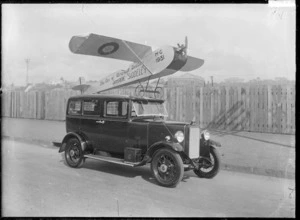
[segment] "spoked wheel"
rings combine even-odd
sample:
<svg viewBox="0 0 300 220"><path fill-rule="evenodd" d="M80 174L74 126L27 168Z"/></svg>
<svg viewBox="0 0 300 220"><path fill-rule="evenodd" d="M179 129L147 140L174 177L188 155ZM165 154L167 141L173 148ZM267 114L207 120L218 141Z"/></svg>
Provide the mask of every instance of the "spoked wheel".
<svg viewBox="0 0 300 220"><path fill-rule="evenodd" d="M161 87L157 87L154 92L154 97L158 99L162 99L164 95L163 88Z"/></svg>
<svg viewBox="0 0 300 220"><path fill-rule="evenodd" d="M68 140L65 152L65 158L66 162L70 167L74 167L74 168L82 166L84 162L83 158L83 154L80 143L77 138L72 138Z"/></svg>
<svg viewBox="0 0 300 220"><path fill-rule="evenodd" d="M174 187L178 184L179 184L182 179L184 171L183 163L181 158L179 154L172 151L168 149L160 149L160 150L156 152L152 160L151 167L151 168L153 175L156 179L159 184L166 187Z"/></svg>
<svg viewBox="0 0 300 220"><path fill-rule="evenodd" d="M220 157L216 148L211 147L210 152L210 159L211 163L205 160L201 161L202 167L201 165L199 169L194 169L194 172L197 176L205 178L212 178L218 174L220 167Z"/></svg>
<svg viewBox="0 0 300 220"><path fill-rule="evenodd" d="M142 85L138 85L135 90L135 94L136 96L143 97L145 93L144 87Z"/></svg>

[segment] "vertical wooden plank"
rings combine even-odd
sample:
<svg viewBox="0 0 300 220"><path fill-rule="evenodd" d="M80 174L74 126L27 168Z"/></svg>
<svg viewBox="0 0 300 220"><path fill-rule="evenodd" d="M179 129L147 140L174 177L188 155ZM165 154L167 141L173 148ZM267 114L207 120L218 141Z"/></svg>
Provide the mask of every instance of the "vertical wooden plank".
<svg viewBox="0 0 300 220"><path fill-rule="evenodd" d="M278 133L278 127L277 123L278 113L278 89L277 87L279 86L274 85L273 88L273 113L272 122L273 130L272 128L273 133Z"/></svg>
<svg viewBox="0 0 300 220"><path fill-rule="evenodd" d="M268 96L267 98L268 93L267 86L264 85L263 87L262 96L262 122L263 120L262 128L262 132L268 132L268 127L267 129L268 121Z"/></svg>
<svg viewBox="0 0 300 220"><path fill-rule="evenodd" d="M282 86L282 123L281 121L282 128L282 132L283 134L287 134L287 86Z"/></svg>
<svg viewBox="0 0 300 220"><path fill-rule="evenodd" d="M265 122L265 118L266 118L264 114L264 104L265 106L264 99L265 92L264 89L264 85L261 85L260 88L260 132L265 132L264 130Z"/></svg>
<svg viewBox="0 0 300 220"><path fill-rule="evenodd" d="M210 106L210 112L209 110L210 114L209 122L207 123L211 124L213 120L214 114L214 88L212 87L210 87L210 95L209 93L210 100L210 104L209 108Z"/></svg>
<svg viewBox="0 0 300 220"><path fill-rule="evenodd" d="M193 119L196 123L197 119L196 121L197 116L196 111L196 86L197 85L193 84L192 91L192 113L193 111L192 116L192 121Z"/></svg>
<svg viewBox="0 0 300 220"><path fill-rule="evenodd" d="M270 133L272 133L272 96L273 98L272 93L272 87L273 86L269 85L267 87L267 131Z"/></svg>
<svg viewBox="0 0 300 220"><path fill-rule="evenodd" d="M218 87L218 107L217 118L219 123L220 118L220 115L222 118L222 91L220 87ZM217 129L219 129L219 124L218 122L217 125Z"/></svg>
<svg viewBox="0 0 300 220"><path fill-rule="evenodd" d="M178 120L181 121L182 121L182 87L179 87L178 103L179 105L178 104L179 109Z"/></svg>
<svg viewBox="0 0 300 220"><path fill-rule="evenodd" d="M295 134L295 103L296 105L295 100L295 86L293 86L291 90L291 104L292 102L291 109L291 133L294 134Z"/></svg>
<svg viewBox="0 0 300 220"><path fill-rule="evenodd" d="M272 93L272 133L276 133L276 99L277 101L276 97L277 99L276 94L276 87L274 84L272 87L272 91L271 89Z"/></svg>
<svg viewBox="0 0 300 220"><path fill-rule="evenodd" d="M222 86L222 91L221 93L222 97L221 101L222 99L221 107L221 111L223 112L221 112L219 124L220 124L219 129L221 129L225 130L226 128L226 90L225 86Z"/></svg>
<svg viewBox="0 0 300 220"><path fill-rule="evenodd" d="M253 131L254 129L253 123L254 125L253 118L254 118L253 115L254 114L253 107L254 103L253 102L254 98L253 100L253 87L251 84L249 87L249 131Z"/></svg>
<svg viewBox="0 0 300 220"><path fill-rule="evenodd" d="M260 117L259 98L260 98L259 94L259 90L260 86L258 85L256 85L255 90L255 132L259 132L260 130L259 131L260 120L259 115Z"/></svg>
<svg viewBox="0 0 300 220"><path fill-rule="evenodd" d="M291 134L291 130L292 126L290 125L292 125L291 118L291 104L292 106L291 97L291 89L292 89L290 85L288 86L287 87L287 101L286 105L287 105L286 111L287 115L287 125L286 123L287 129L287 133L290 134Z"/></svg>
<svg viewBox="0 0 300 220"><path fill-rule="evenodd" d="M241 86L238 86L237 89L237 101L239 108L238 106L237 115L236 126L235 126L237 131L243 130L242 129L242 124L241 126L242 120L243 109L242 102L242 90Z"/></svg>
<svg viewBox="0 0 300 220"><path fill-rule="evenodd" d="M254 131L252 132L256 131L256 105L255 98L256 100L255 93L256 93L255 86L252 86L251 91L251 124L252 122L251 127L251 131Z"/></svg>
<svg viewBox="0 0 300 220"><path fill-rule="evenodd" d="M241 106L240 110L240 114L239 118L240 116L239 120L238 118L240 126L239 127L240 130L243 131L245 130L246 125L245 125L247 120L246 109L246 91L245 87L241 87L241 86L239 87L240 97Z"/></svg>
<svg viewBox="0 0 300 220"><path fill-rule="evenodd" d="M229 104L230 100L230 95L229 93L230 89L231 88L227 87L225 89L226 100L225 105L225 113L226 111L225 118L224 129L228 130L226 129L228 129L227 126L228 126L230 121L229 121L230 119L229 114L230 102Z"/></svg>
<svg viewBox="0 0 300 220"><path fill-rule="evenodd" d="M179 100L180 96L179 98L180 94L179 96L179 89L181 88L177 87L176 88L176 116L175 117L176 121L177 121L181 120L179 118L179 113L180 105Z"/></svg>
<svg viewBox="0 0 300 220"><path fill-rule="evenodd" d="M278 87L278 106L277 111L278 109L277 119L278 129L278 133L282 133L282 87L280 84Z"/></svg>
<svg viewBox="0 0 300 220"><path fill-rule="evenodd" d="M258 85L257 88L257 102L258 100L257 105L257 132L262 132L262 116L261 118L262 114L262 89L261 85Z"/></svg>
<svg viewBox="0 0 300 220"><path fill-rule="evenodd" d="M204 119L205 127L206 129L208 125L208 121L210 116L209 107L208 107L210 103L209 92L209 87L205 87L204 98L205 96L204 101L205 99L204 112Z"/></svg>
<svg viewBox="0 0 300 220"><path fill-rule="evenodd" d="M199 119L200 117L199 123L201 128L202 128L204 127L203 122L203 102L204 104L203 95L203 87L201 87L200 90L200 99L199 103L200 107L200 114Z"/></svg>

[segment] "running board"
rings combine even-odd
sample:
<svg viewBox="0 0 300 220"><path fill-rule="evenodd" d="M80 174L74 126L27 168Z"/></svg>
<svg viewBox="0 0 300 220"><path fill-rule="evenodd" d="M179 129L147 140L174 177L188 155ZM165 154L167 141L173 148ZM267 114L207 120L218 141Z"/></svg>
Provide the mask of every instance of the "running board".
<svg viewBox="0 0 300 220"><path fill-rule="evenodd" d="M133 167L139 164L140 162L135 163L124 161L124 159L115 158L111 157L96 155L90 154L86 154L88 155L84 155L84 157L93 159L107 162L118 164L129 166Z"/></svg>

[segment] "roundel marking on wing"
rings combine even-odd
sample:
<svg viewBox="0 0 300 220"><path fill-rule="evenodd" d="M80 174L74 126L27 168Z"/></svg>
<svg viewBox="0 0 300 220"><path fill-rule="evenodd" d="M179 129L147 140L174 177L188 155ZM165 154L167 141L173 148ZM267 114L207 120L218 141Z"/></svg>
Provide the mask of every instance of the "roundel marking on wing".
<svg viewBox="0 0 300 220"><path fill-rule="evenodd" d="M115 52L119 49L119 44L118 44L114 42L110 42L110 43L103 44L100 48L99 46L98 53L101 55L107 55L111 54Z"/></svg>

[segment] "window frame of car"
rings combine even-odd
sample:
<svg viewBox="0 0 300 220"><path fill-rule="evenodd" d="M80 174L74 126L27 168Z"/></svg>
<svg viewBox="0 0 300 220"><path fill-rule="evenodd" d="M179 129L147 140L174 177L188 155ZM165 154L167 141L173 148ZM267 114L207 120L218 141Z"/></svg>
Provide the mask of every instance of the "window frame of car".
<svg viewBox="0 0 300 220"><path fill-rule="evenodd" d="M73 117L74 115L75 117L78 116L76 117L82 116L83 111L82 110L82 100L81 98L77 98L75 99L69 99L66 110L66 115L69 116ZM78 114L76 114L70 113L70 104L73 102L80 102L80 110Z"/></svg>
<svg viewBox="0 0 300 220"><path fill-rule="evenodd" d="M129 118L129 112L130 100L128 99L108 98L110 99L103 99L103 116L101 116L105 119L115 120L128 120ZM117 115L109 114L107 114L107 106L109 102L114 103L112 102L117 102L118 104L118 111ZM122 102L127 102L127 106L126 108L127 110L125 116L119 114L122 113Z"/></svg>
<svg viewBox="0 0 300 220"><path fill-rule="evenodd" d="M81 103L82 112L82 116L87 117L91 117L100 118L102 116L103 112L103 103L101 99L102 98L94 98L90 97L92 98L83 98L81 99L82 105ZM97 101L98 103L98 113L96 114L86 114L84 108L85 102L91 102L93 101Z"/></svg>

